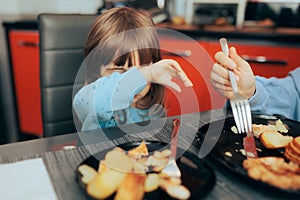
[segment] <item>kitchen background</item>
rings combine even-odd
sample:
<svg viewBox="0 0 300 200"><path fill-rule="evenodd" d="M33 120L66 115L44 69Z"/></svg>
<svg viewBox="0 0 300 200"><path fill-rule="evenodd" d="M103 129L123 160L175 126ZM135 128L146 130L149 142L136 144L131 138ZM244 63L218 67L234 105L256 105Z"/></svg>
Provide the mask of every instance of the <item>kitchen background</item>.
<svg viewBox="0 0 300 200"><path fill-rule="evenodd" d="M32 20L36 19L37 15L40 13L96 13L98 8L104 4L101 0L8 0L0 0L0 22L11 22L21 20ZM7 48L6 44L5 31L3 26L0 26L0 99L0 143L10 142L14 142L18 136L18 127L16 126L17 118L15 110L15 103L12 85L11 82L11 73L9 65Z"/></svg>
<svg viewBox="0 0 300 200"><path fill-rule="evenodd" d="M43 13L72 13L93 14L98 12L100 8L104 5L104 1L100 0L8 0L0 0L0 20L1 24L4 22L12 22L22 20L35 20L38 14ZM14 142L19 130L16 125L17 121L17 114L15 111L15 103L12 85L10 65L9 65L4 26L0 26L0 143L10 142ZM293 0L287 2L275 0L271 1L265 0L260 12L257 11L257 7L251 10L252 4L248 1L248 5L245 18L248 20L258 20L263 19L268 12L270 18L286 14L293 13L295 17L295 26L300 25L299 20L299 1ZM185 17L187 13L185 11L186 0L158 0L159 5L164 5L171 17L178 16ZM199 8L198 11L202 12ZM221 5L222 0L220 0ZM142 0L137 1L141 2Z"/></svg>

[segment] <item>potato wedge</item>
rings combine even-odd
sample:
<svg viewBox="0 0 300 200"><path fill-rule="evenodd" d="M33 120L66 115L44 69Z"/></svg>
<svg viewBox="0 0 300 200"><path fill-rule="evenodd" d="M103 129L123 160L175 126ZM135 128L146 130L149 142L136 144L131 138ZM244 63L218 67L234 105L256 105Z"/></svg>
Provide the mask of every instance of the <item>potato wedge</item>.
<svg viewBox="0 0 300 200"><path fill-rule="evenodd" d="M115 197L114 200L142 200L144 196L144 185L146 177L145 174L132 173L128 173L125 178L124 180L118 189Z"/></svg>
<svg viewBox="0 0 300 200"><path fill-rule="evenodd" d="M81 174L82 176L81 181L86 184L92 180L97 176L97 171L93 168L89 166L84 164L84 165L79 166L78 170Z"/></svg>
<svg viewBox="0 0 300 200"><path fill-rule="evenodd" d="M88 183L87 188L87 193L91 196L97 199L103 199L107 198L113 194L118 188L121 184L126 176L126 173L109 168L105 168L107 169L101 173L98 173L96 177L91 181Z"/></svg>

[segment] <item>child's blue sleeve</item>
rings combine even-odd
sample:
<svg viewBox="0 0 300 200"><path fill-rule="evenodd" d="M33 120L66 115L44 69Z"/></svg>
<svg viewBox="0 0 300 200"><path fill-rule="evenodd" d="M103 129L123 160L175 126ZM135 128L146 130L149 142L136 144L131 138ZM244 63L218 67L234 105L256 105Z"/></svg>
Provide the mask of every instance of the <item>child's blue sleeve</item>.
<svg viewBox="0 0 300 200"><path fill-rule="evenodd" d="M132 104L134 96L142 91L146 87L147 82L144 76L140 73L138 69L133 68L128 71L121 74L116 72L111 75L98 80L97 88L95 92L95 109L99 118L100 115L101 120L106 120L111 118L113 110L115 111L127 108Z"/></svg>
<svg viewBox="0 0 300 200"><path fill-rule="evenodd" d="M89 124L89 126L93 126L90 124L98 123L98 121L109 120L112 116L114 111L123 109L128 108L131 104L135 95L139 93L144 89L147 84L145 77L139 72L139 70L134 67L128 71L121 74L116 72L109 76L99 78L99 79L92 83L83 87L75 96L73 102L73 106L76 113L78 117L81 122Z"/></svg>

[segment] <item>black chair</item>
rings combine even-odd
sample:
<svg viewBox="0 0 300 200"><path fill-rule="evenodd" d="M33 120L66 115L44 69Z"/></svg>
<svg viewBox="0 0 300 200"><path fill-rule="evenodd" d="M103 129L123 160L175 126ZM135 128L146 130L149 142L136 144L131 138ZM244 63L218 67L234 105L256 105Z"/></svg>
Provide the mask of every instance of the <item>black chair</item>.
<svg viewBox="0 0 300 200"><path fill-rule="evenodd" d="M40 52L40 71L41 93L42 108L43 136L46 137L76 132L76 129L74 123L72 111L72 94L74 81L78 70L84 58L83 49L88 32L97 15L65 14L40 14L38 17L39 38Z"/></svg>

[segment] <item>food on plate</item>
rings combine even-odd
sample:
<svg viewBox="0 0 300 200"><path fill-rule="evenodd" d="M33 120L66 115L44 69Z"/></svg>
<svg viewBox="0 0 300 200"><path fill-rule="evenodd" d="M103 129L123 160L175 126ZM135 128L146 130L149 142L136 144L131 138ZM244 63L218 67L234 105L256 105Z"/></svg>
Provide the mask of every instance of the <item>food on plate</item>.
<svg viewBox="0 0 300 200"><path fill-rule="evenodd" d="M246 150L244 149L240 149L239 152L244 156L246 156Z"/></svg>
<svg viewBox="0 0 300 200"><path fill-rule="evenodd" d="M147 157L147 159L145 163L145 165L152 169L155 172L161 172L161 171L168 163L169 158L170 154L170 151L168 150L164 150L161 152L155 151L152 156Z"/></svg>
<svg viewBox="0 0 300 200"><path fill-rule="evenodd" d="M105 199L115 194L114 199L116 200L143 199L145 192L152 192L159 188L163 190L173 198L182 199L188 199L191 195L189 189L183 186L180 178L175 178L161 173L162 169L168 164L170 154L170 150L166 149L162 151L156 151L150 156L145 142L143 142L137 147L132 149L127 152L122 149L117 147L106 153L105 158L99 162L98 171L87 165L83 165L79 166L78 170L82 175L82 182L86 184L86 192L92 197L96 199Z"/></svg>
<svg viewBox="0 0 300 200"><path fill-rule="evenodd" d="M140 145L128 151L128 154L131 155L147 156L148 154L148 150L145 142L143 140Z"/></svg>
<svg viewBox="0 0 300 200"><path fill-rule="evenodd" d="M101 173L98 173L96 177L89 182L87 184L86 190L89 195L97 199L105 199L112 195L118 188L126 177L126 173L121 171L119 171L109 167L107 167L106 170Z"/></svg>
<svg viewBox="0 0 300 200"><path fill-rule="evenodd" d="M297 137L296 137L293 139L291 143L290 143L292 148L295 152L296 153L299 155L300 155L300 136L299 136Z"/></svg>
<svg viewBox="0 0 300 200"><path fill-rule="evenodd" d="M84 165L79 166L78 170L82 175L81 181L86 184L96 177L97 173L97 171L93 168L89 166L84 164Z"/></svg>
<svg viewBox="0 0 300 200"><path fill-rule="evenodd" d="M268 154L273 151L276 151L278 156L278 153L282 151L277 149L281 148L285 149L284 154L285 158L272 156L263 157L247 159L243 160L242 166L246 171L249 177L255 180L263 182L275 187L286 190L296 191L300 191L300 136L294 138L291 136L286 134L289 130L288 126L279 119L275 121L269 121L267 125L263 124L254 124L252 125L254 136L259 139L265 148L269 149ZM259 151L264 151L260 149L256 149ZM233 127L231 130L234 131Z"/></svg>
<svg viewBox="0 0 300 200"><path fill-rule="evenodd" d="M144 195L144 185L146 177L146 174L134 173L127 173L126 177L125 178L119 188L118 188L114 199L117 200L136 200L143 199Z"/></svg>
<svg viewBox="0 0 300 200"><path fill-rule="evenodd" d="M252 128L254 136L257 138L259 138L260 134L263 133L264 129L266 126L267 125L259 124L252 124Z"/></svg>
<svg viewBox="0 0 300 200"><path fill-rule="evenodd" d="M243 166L247 171L248 175L252 178L269 184L282 189L293 190L300 190L300 172L299 165L295 163L291 162L288 163L283 160L285 159L278 157L262 157L260 158L247 159L243 161Z"/></svg>
<svg viewBox="0 0 300 200"><path fill-rule="evenodd" d="M288 133L288 130L285 124L279 119L280 120L276 120L275 123L275 127L278 129L276 130L282 133Z"/></svg>
<svg viewBox="0 0 300 200"><path fill-rule="evenodd" d="M162 178L160 181L160 187L164 190L172 197L178 199L187 199L191 196L190 192L185 186L181 185L181 180L180 178L172 177L168 177L164 174L160 174L160 175Z"/></svg>
<svg viewBox="0 0 300 200"><path fill-rule="evenodd" d="M232 157L232 153L228 151L227 150L224 154L228 157Z"/></svg>
<svg viewBox="0 0 300 200"><path fill-rule="evenodd" d="M283 122L279 119L274 122L268 122L271 123L266 125L262 124L252 124L252 128L254 136L257 138L259 138L262 133L267 132L273 132L288 133L287 125L283 123ZM238 131L236 126L232 126L231 129L231 130L233 133L238 134Z"/></svg>
<svg viewBox="0 0 300 200"><path fill-rule="evenodd" d="M281 134L283 133L287 133L288 131L287 126L279 119L274 122L269 122L271 123L267 125L261 124L252 124L253 133L255 137L260 139L260 140L266 148L271 149L282 148L287 146L289 142L293 139L293 137ZM237 130L235 126L232 126L231 129L232 132L237 133Z"/></svg>
<svg viewBox="0 0 300 200"><path fill-rule="evenodd" d="M103 162L103 165L107 165L105 166L111 168L118 170L118 171L129 172L134 168L134 164L136 164L133 159L132 159L126 155L126 152L122 149L118 147L116 147L111 151L110 151L106 154L105 159Z"/></svg>
<svg viewBox="0 0 300 200"><path fill-rule="evenodd" d="M271 132L271 131L269 132L264 132L260 135L260 139L264 146L269 149L283 148L287 146L293 139L293 137L291 136L285 136L280 133L276 131Z"/></svg>
<svg viewBox="0 0 300 200"><path fill-rule="evenodd" d="M168 194L172 197L178 199L188 199L190 196L190 192L187 188L182 185L172 184L168 185L167 185L165 189Z"/></svg>
<svg viewBox="0 0 300 200"><path fill-rule="evenodd" d="M236 126L232 126L231 129L232 132L236 134L238 134L238 131Z"/></svg>
<svg viewBox="0 0 300 200"><path fill-rule="evenodd" d="M262 133L269 132L273 132L288 133L288 130L286 125L279 119L277 120L276 120L274 124L270 124L266 125L262 124L253 124L252 126L253 132L255 137L259 138Z"/></svg>
<svg viewBox="0 0 300 200"><path fill-rule="evenodd" d="M287 145L287 146L285 150L284 155L287 159L295 163L300 164L300 136L296 137Z"/></svg>
<svg viewBox="0 0 300 200"><path fill-rule="evenodd" d="M149 174L148 174L145 181L144 190L146 192L151 192L157 189L160 185L160 178L158 174L156 173L151 173Z"/></svg>

